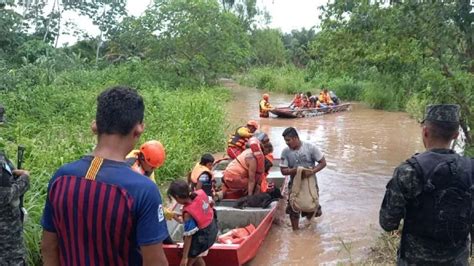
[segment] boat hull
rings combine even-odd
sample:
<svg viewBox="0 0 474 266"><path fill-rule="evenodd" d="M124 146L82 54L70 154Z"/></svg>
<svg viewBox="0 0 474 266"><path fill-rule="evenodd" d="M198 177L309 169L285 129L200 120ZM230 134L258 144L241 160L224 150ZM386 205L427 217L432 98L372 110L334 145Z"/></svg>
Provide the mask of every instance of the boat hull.
<svg viewBox="0 0 474 266"><path fill-rule="evenodd" d="M310 117L329 114L333 113L338 112L346 111L350 109L351 105L349 102L345 104L341 104L336 106L332 106L324 108L311 108L293 109L286 107L275 108L272 110L270 112L278 117L283 118L295 118Z"/></svg>
<svg viewBox="0 0 474 266"><path fill-rule="evenodd" d="M223 200L215 207L217 216L219 230L238 228L246 226L250 223L255 224L256 230L240 244L223 244L215 243L209 250L208 256L203 257L207 265L224 265L229 266L242 265L253 259L268 233L272 225L277 208L279 204L284 204L284 200L277 201L272 203L269 208L249 208L239 209L233 208L235 200ZM179 265L182 255L183 250L182 237L182 226L173 220L167 222L169 232L173 240L180 243L174 244L164 245L164 249L169 265ZM279 169L279 159L274 159L274 165L270 171L267 179L281 189L283 194L286 188L287 177L282 176ZM219 160L219 162L213 170L217 183L220 185L224 170L230 159Z"/></svg>

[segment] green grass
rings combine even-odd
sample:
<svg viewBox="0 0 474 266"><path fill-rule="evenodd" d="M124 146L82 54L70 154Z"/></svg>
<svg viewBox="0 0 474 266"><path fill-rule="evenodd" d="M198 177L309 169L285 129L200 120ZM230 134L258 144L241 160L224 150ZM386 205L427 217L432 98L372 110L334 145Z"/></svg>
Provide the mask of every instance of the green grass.
<svg viewBox="0 0 474 266"><path fill-rule="evenodd" d="M101 91L113 85L124 84L137 88L145 101L145 119L146 129L138 145L149 139L159 139L163 144L167 152L166 164L156 171L157 181L162 183L185 175L202 153L222 151L225 145L225 115L224 104L230 97L229 91L220 87L208 87L165 89L158 86L159 82L139 66L122 65L101 70L81 70L59 74L50 85L40 85L32 87L18 87L13 90L0 90L0 97L6 108L8 123L0 129L0 140L10 158L14 159L17 145L22 144L26 146L24 167L31 172L30 189L25 196L25 206L29 213L29 218L25 225L25 241L28 252L28 265L41 265L39 249L41 228L40 219L45 200L48 181L56 169L63 164L78 159L93 149L96 140L90 129L90 124L95 115L96 98Z"/></svg>

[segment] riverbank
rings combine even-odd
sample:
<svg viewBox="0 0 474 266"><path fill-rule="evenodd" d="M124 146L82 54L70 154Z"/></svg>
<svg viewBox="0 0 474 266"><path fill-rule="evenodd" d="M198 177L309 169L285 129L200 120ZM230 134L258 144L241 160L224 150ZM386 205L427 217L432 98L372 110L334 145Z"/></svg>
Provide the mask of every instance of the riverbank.
<svg viewBox="0 0 474 266"><path fill-rule="evenodd" d="M25 159L23 167L31 172L29 191L25 195L25 206L30 216L25 225L25 241L28 252L28 265L41 265L39 245L41 232L40 219L43 209L48 181L56 169L63 164L78 159L92 150L96 142L95 138L90 129L90 123L94 119L96 99L99 93L108 87L123 84L137 88L145 102L145 119L146 129L138 145L147 140L159 139L165 147L167 154L166 162L156 173L158 184L184 176L204 152L215 152L224 150L224 133L226 125L224 106L230 98L230 91L219 86L209 87L166 89L157 86L158 82L137 63L130 63L99 70L80 70L61 73L49 84L38 84L34 86L21 86L14 90L0 90L0 97L6 109L7 123L0 127L0 149L4 149L15 162L16 148L20 143L26 147Z"/></svg>

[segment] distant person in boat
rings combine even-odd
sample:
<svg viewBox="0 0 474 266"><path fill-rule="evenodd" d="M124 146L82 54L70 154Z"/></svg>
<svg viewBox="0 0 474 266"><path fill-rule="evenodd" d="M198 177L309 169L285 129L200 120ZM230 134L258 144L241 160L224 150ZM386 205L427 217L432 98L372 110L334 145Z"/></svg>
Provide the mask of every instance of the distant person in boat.
<svg viewBox="0 0 474 266"><path fill-rule="evenodd" d="M162 208L162 200L156 184L146 177L132 170L126 162L125 157L138 141L144 130L144 99L133 89L125 87L113 87L102 92L97 99L97 113L91 127L92 131L97 135L98 143L91 155L87 155L76 161L63 165L50 180L41 224L43 228L41 251L44 265L88 265L92 264L101 265L115 264L132 265L169 265L161 243L169 236Z"/></svg>
<svg viewBox="0 0 474 266"><path fill-rule="evenodd" d="M294 109L298 109L303 107L303 102L302 97L300 93L297 93L292 101L289 106L290 108Z"/></svg>
<svg viewBox="0 0 474 266"><path fill-rule="evenodd" d="M285 129L282 135L288 147L283 150L281 154L281 159L280 168L283 175L290 175L289 190L291 190L293 179L297 172L297 168L300 166L312 169L311 173L307 173L307 178L316 178L316 190L319 192L316 175L321 170L326 167L326 161L322 152L314 145L310 143L301 141L296 129L291 127ZM299 230L299 216L305 217L309 223L313 217L317 217L322 215L321 207L319 206L318 211L314 213L297 212L292 208L288 202L286 213L289 214L291 223L293 230Z"/></svg>
<svg viewBox="0 0 474 266"><path fill-rule="evenodd" d="M173 198L176 202L183 205L182 211L184 226L184 241L182 257L180 266L192 265L196 263L198 265L206 265L203 257L207 256L209 250L217 239L218 231L216 214L213 208L213 203L202 189L191 191L187 183L183 180L176 180L171 183L167 193L169 197Z"/></svg>
<svg viewBox="0 0 474 266"><path fill-rule="evenodd" d="M315 108L317 104L318 99L316 95L312 95L311 92L308 91L306 94L308 98L309 102L308 107L311 108Z"/></svg>
<svg viewBox="0 0 474 266"><path fill-rule="evenodd" d="M139 150L133 150L126 156L127 162L132 168L132 169L141 174L146 176L155 183L156 183L154 172L159 167L164 163L166 156L165 150L163 146L159 141L155 140L151 140L146 142L141 145Z"/></svg>
<svg viewBox="0 0 474 266"><path fill-rule="evenodd" d="M273 107L269 102L269 94L265 93L264 95L263 93L262 99L259 103L259 107L260 117L264 118L268 118L269 116L269 111L273 109Z"/></svg>
<svg viewBox="0 0 474 266"><path fill-rule="evenodd" d="M386 186L386 190L379 214L379 222L384 231L397 232L403 218L403 225L397 259L398 265L469 265L469 233L472 237L473 214L472 203L473 198L472 179L474 172L474 159L467 157L463 157L451 149L451 143L459 136L460 106L455 104L427 105L421 131L421 139L427 151L421 153L417 153L396 168L391 179Z"/></svg>
<svg viewBox="0 0 474 266"><path fill-rule="evenodd" d="M330 91L329 92L330 96L332 101L333 101L335 105L339 105L340 104L340 100L336 94L334 93L336 92Z"/></svg>
<svg viewBox="0 0 474 266"><path fill-rule="evenodd" d="M250 147L243 152L234 160L229 163L223 174L223 182L222 191L224 195L224 198L239 198L248 195L252 195L261 191L260 187L262 176L265 170L265 153L269 151L268 149L264 149L264 146L255 138L249 139Z"/></svg>
<svg viewBox="0 0 474 266"><path fill-rule="evenodd" d="M189 182L193 191L196 190L202 189L209 197L213 198L215 191L214 186L215 188L215 181L212 172L212 167L215 160L211 154L207 153L202 155L200 160L194 167L192 171L189 176Z"/></svg>
<svg viewBox="0 0 474 266"><path fill-rule="evenodd" d="M241 153L245 150L246 144L247 142L253 135L258 128L258 123L254 120L249 120L246 125L238 128L237 129L234 134L229 137L228 144L227 153L230 158L234 159Z"/></svg>
<svg viewBox="0 0 474 266"><path fill-rule="evenodd" d="M333 102L329 93L327 89L323 89L322 93L321 91L319 97L319 101L321 105L321 107L325 107L329 106L334 105L334 102Z"/></svg>

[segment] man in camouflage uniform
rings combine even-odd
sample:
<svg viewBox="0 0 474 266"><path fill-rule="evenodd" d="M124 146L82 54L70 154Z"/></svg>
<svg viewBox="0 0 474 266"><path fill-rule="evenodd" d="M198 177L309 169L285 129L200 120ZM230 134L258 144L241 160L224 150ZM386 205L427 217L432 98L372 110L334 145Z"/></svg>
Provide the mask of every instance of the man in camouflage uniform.
<svg viewBox="0 0 474 266"><path fill-rule="evenodd" d="M6 157L3 151L0 151L0 266L25 265L25 249L23 243L23 226L21 218L22 217L20 205L20 197L29 189L29 173L24 170L14 170L14 167L10 160ZM0 114L0 124L3 119L2 114Z"/></svg>
<svg viewBox="0 0 474 266"><path fill-rule="evenodd" d="M470 188L472 184L473 167L471 159L460 156L450 149L451 141L457 138L459 129L459 105L431 105L426 108L422 131L422 138L426 151L413 157L400 165L395 169L392 179L388 182L379 215L379 221L382 228L387 231L397 230L403 217L404 222L397 261L397 265L468 265L469 249L469 233L472 222L471 211L473 204L473 199Z"/></svg>

